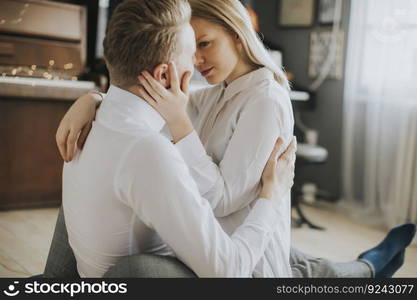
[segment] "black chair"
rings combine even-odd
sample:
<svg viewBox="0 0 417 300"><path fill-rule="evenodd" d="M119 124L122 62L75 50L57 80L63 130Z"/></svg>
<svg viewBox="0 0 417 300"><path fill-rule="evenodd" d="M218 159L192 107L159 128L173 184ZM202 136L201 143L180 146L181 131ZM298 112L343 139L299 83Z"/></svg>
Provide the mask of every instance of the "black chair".
<svg viewBox="0 0 417 300"><path fill-rule="evenodd" d="M320 146L301 143L298 143L297 150L296 171L304 166L315 164L322 164L327 161L328 153L326 149ZM301 206L302 198L302 192L301 188L303 183L297 175L297 171L294 181L294 185L292 191L292 207L298 215L298 218L292 218L292 222L294 227L300 227L304 224L306 224L313 229L324 230L324 228L313 223L308 219L302 210Z"/></svg>

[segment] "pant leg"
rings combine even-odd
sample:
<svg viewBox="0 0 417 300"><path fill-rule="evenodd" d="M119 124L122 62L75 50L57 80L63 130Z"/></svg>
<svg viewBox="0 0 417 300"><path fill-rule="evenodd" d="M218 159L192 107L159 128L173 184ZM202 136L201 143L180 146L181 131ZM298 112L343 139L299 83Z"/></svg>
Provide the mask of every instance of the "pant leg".
<svg viewBox="0 0 417 300"><path fill-rule="evenodd" d="M180 261L174 257L145 254L138 254L129 256L122 259L115 265L109 268L109 270L104 274L103 278L192 278L197 277L193 271Z"/></svg>
<svg viewBox="0 0 417 300"><path fill-rule="evenodd" d="M69 244L68 239L63 210L63 208L61 205L58 216L46 264L43 276L47 278L80 278L77 270L76 261L73 251Z"/></svg>
<svg viewBox="0 0 417 300"><path fill-rule="evenodd" d="M290 255L290 264L292 269L293 277L300 278L336 278L359 277L363 277L367 278L372 277L374 273L372 267L366 262L359 260L341 263L335 262L322 258L317 258L302 252L291 246Z"/></svg>

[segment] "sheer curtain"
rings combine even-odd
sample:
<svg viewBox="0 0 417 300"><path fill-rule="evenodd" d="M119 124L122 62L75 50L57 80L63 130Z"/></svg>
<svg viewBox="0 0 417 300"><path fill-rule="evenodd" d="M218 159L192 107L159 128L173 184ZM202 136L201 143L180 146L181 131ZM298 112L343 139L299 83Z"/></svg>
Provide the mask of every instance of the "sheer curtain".
<svg viewBox="0 0 417 300"><path fill-rule="evenodd" d="M390 226L407 221L417 222L417 0L352 0L347 55L344 98L343 169L343 203L364 220L381 225Z"/></svg>

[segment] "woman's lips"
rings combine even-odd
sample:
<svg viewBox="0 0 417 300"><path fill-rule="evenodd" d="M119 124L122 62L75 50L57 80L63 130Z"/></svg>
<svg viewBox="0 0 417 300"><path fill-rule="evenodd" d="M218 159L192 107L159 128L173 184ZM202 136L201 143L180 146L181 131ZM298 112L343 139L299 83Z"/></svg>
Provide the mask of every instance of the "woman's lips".
<svg viewBox="0 0 417 300"><path fill-rule="evenodd" d="M205 70L201 72L201 75L205 77L211 74L214 67L212 67L210 68Z"/></svg>

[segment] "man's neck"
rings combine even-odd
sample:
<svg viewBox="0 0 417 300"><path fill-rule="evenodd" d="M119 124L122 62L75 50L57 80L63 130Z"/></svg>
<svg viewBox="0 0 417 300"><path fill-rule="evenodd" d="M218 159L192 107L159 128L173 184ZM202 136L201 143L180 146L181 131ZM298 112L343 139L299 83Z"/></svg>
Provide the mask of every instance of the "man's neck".
<svg viewBox="0 0 417 300"><path fill-rule="evenodd" d="M128 87L126 90L131 93L141 98L141 97L139 93L139 85L135 85Z"/></svg>
<svg viewBox="0 0 417 300"><path fill-rule="evenodd" d="M114 86L123 90L125 90L139 97L140 97L139 91L138 88L139 87L138 85L126 86L119 84L116 82L114 82L110 81L110 84Z"/></svg>
<svg viewBox="0 0 417 300"><path fill-rule="evenodd" d="M100 122L105 123L105 125L112 129L125 132L130 131L134 132L145 123L151 128L156 131L159 132L165 124L164 120L157 111L138 95L132 92L132 90L123 89L112 84L110 87L104 100L104 109L101 109L98 118Z"/></svg>

